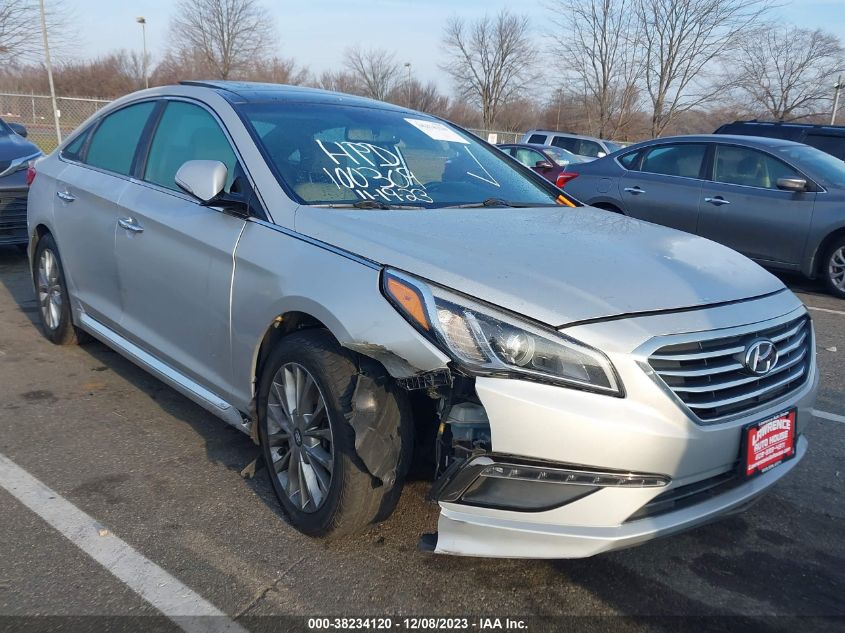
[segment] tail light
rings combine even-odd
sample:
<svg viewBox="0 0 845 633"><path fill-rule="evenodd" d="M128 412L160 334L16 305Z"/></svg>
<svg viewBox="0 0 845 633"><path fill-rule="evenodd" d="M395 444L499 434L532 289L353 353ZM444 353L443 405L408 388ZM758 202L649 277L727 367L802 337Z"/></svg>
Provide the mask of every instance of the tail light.
<svg viewBox="0 0 845 633"><path fill-rule="evenodd" d="M555 183L557 187L563 189L567 183L577 177L579 173L571 172L561 172L557 177Z"/></svg>
<svg viewBox="0 0 845 633"><path fill-rule="evenodd" d="M37 174L35 167L34 161L29 163L27 169L25 178L27 186L31 186Z"/></svg>

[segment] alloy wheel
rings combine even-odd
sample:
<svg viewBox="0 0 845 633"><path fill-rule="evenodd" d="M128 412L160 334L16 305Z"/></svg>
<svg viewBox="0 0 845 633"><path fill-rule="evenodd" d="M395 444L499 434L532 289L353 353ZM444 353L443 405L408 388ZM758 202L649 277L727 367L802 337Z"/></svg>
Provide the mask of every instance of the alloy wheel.
<svg viewBox="0 0 845 633"><path fill-rule="evenodd" d="M845 292L845 246L842 246L831 254L828 265L829 267L829 277L833 285L840 290Z"/></svg>
<svg viewBox="0 0 845 633"><path fill-rule="evenodd" d="M323 505L330 490L334 461L334 444L324 397L312 375L303 365L291 362L283 365L274 376L269 393L266 418L268 446L275 475L291 503L298 509L307 513L315 512Z"/></svg>
<svg viewBox="0 0 845 633"><path fill-rule="evenodd" d="M49 249L44 249L39 256L37 282L38 294L41 312L44 322L50 330L56 330L60 325L63 302L58 263L55 254Z"/></svg>

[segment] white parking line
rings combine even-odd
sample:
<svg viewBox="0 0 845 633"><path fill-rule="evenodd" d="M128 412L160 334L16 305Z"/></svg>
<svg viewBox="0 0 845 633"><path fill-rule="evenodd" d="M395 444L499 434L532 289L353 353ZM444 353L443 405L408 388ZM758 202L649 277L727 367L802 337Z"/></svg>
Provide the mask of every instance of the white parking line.
<svg viewBox="0 0 845 633"><path fill-rule="evenodd" d="M845 423L845 416L832 413L824 411L814 409L812 414L816 417L827 420L841 423Z"/></svg>
<svg viewBox="0 0 845 633"><path fill-rule="evenodd" d="M246 633L245 629L227 617L224 613L116 536L107 531L102 525L17 465L4 455L0 453L0 483L2 487L150 604L188 633Z"/></svg>
<svg viewBox="0 0 845 633"><path fill-rule="evenodd" d="M821 312L834 314L841 315L845 316L845 311L809 306L805 306L809 310Z"/></svg>

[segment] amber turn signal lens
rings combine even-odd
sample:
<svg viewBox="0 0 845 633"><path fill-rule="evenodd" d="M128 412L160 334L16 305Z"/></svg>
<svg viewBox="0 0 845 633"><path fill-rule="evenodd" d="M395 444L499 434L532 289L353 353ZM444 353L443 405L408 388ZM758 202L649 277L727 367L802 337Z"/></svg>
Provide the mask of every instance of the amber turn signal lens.
<svg viewBox="0 0 845 633"><path fill-rule="evenodd" d="M393 277L388 277L386 284L387 292L391 298L395 300L405 313L420 325L424 330L430 330L430 324L420 295L415 289L408 285Z"/></svg>
<svg viewBox="0 0 845 633"><path fill-rule="evenodd" d="M576 205L563 195L559 195L557 199L556 200L557 203L561 205L571 207L575 207Z"/></svg>

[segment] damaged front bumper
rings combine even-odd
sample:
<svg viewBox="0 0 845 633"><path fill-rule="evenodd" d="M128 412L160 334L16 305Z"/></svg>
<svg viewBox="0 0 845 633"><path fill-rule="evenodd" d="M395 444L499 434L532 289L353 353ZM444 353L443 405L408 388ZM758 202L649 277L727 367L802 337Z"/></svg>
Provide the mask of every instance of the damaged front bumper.
<svg viewBox="0 0 845 633"><path fill-rule="evenodd" d="M671 400L653 392L634 401L517 380L476 378L475 390L490 422L491 451L454 464L435 484L432 494L441 507L437 536L422 540L421 547L440 553L480 556L542 558L577 558L628 547L706 523L723 515L742 510L797 465L807 451L807 441L801 433L810 416L818 379L816 371L797 393L749 416L710 426L697 425ZM795 457L749 480L738 473L742 428L787 408L796 408L799 434Z"/></svg>
<svg viewBox="0 0 845 633"><path fill-rule="evenodd" d="M440 553L490 557L539 558L580 558L634 546L651 540L695 527L732 513L742 511L755 501L760 494L793 469L806 453L808 441L802 436L798 443L796 457L774 469L718 495L676 511L608 526L588 525L556 525L555 510L531 516L514 517L512 513L502 513L498 516L480 512L477 508L443 503L434 551ZM625 496L647 504L649 489L637 490L618 488L605 490L589 497L595 502L611 504Z"/></svg>

